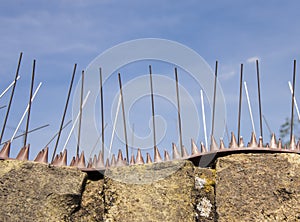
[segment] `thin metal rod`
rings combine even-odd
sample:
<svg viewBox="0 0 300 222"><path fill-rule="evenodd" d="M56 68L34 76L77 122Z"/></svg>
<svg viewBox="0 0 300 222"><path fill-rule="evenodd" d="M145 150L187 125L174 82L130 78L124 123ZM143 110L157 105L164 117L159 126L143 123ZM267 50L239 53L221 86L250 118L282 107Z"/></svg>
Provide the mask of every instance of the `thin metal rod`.
<svg viewBox="0 0 300 222"><path fill-rule="evenodd" d="M28 104L29 106L27 116L26 128L25 131L24 142L23 146L25 147L27 142L27 137L29 126L29 125L31 110L32 103L31 99L32 101L33 88L34 84L35 70L36 60L33 60L33 66L32 71L31 84L30 91L29 104Z"/></svg>
<svg viewBox="0 0 300 222"><path fill-rule="evenodd" d="M290 131L290 143L292 140L293 133L294 117L294 108L295 92L295 85L296 69L296 60L294 60L293 78L293 85L292 92L293 90L292 97L292 105L291 116Z"/></svg>
<svg viewBox="0 0 300 222"><path fill-rule="evenodd" d="M239 99L239 103L238 118L238 145L240 145L240 131L241 115L241 110L242 100L242 96L243 80L243 64L241 64L240 73L240 84Z"/></svg>
<svg viewBox="0 0 300 222"><path fill-rule="evenodd" d="M244 84L246 96L248 105L249 113L251 121L252 127L252 129L255 135L256 135L254 121L252 112L250 100L247 86L246 81L244 81Z"/></svg>
<svg viewBox="0 0 300 222"><path fill-rule="evenodd" d="M182 133L181 119L180 104L179 94L178 79L177 68L175 67L175 72L176 88L177 102L178 118L179 135L179 139L181 152L181 156L183 156L184 152L183 148Z"/></svg>
<svg viewBox="0 0 300 222"><path fill-rule="evenodd" d="M4 133L8 118L8 117L10 110L12 102L12 101L14 94L17 81L18 76L21 63L23 53L21 51L19 58L18 64L15 76L14 83L11 94L7 110L3 125L0 137L0 142L1 144Z"/></svg>
<svg viewBox="0 0 300 222"><path fill-rule="evenodd" d="M55 139L59 132L59 130L50 140L45 146L45 148L48 147L49 144ZM69 120L63 127L62 130L68 126L72 121L73 120Z"/></svg>
<svg viewBox="0 0 300 222"><path fill-rule="evenodd" d="M84 86L84 70L82 70L81 87L80 101L79 118L78 134L77 141L77 145L76 156L79 156L80 140L81 134L81 130L82 114L83 102Z"/></svg>
<svg viewBox="0 0 300 222"><path fill-rule="evenodd" d="M204 132L205 142L205 146L208 147L207 131L206 127L206 123L205 110L204 103L203 90L200 90L201 103L202 111L203 124Z"/></svg>
<svg viewBox="0 0 300 222"><path fill-rule="evenodd" d="M263 131L262 116L262 112L261 97L260 82L259 64L259 62L260 61L256 60L257 76L258 92L259 107L259 111L260 125L260 135L262 139L263 137Z"/></svg>
<svg viewBox="0 0 300 222"><path fill-rule="evenodd" d="M63 148L62 151L64 151L65 150L70 138L72 134L74 129L77 122L80 117L82 110L84 107L86 103L90 93L90 92L89 90L85 98L84 99L82 106L79 112L76 117L71 129L65 143Z"/></svg>
<svg viewBox="0 0 300 222"><path fill-rule="evenodd" d="M294 97L294 101L296 110L297 112L299 122L300 120L300 114L298 106L296 99L296 97ZM292 96L293 92L292 85L290 81L288 81L289 88L290 88L291 94Z"/></svg>
<svg viewBox="0 0 300 222"><path fill-rule="evenodd" d="M34 129L30 130L27 132L28 134L36 131L49 126L49 124L47 124L42 126L41 126ZM21 134L16 136L12 139L14 140L21 137L25 135L25 133L23 133ZM2 142L0 145L6 144L5 143L10 141L9 139L8 141Z"/></svg>
<svg viewBox="0 0 300 222"><path fill-rule="evenodd" d="M0 109L2 109L6 107L6 105L2 106L1 105Z"/></svg>
<svg viewBox="0 0 300 222"><path fill-rule="evenodd" d="M13 81L12 82L0 95L0 98L5 95L6 92L14 85L16 81L15 80ZM18 76L16 80L19 80L20 76Z"/></svg>
<svg viewBox="0 0 300 222"><path fill-rule="evenodd" d="M25 116L29 109L29 104L28 104L21 118L21 119L18 124L16 130L15 128L15 132L14 132L13 136L12 136L10 141L12 142L14 137L15 137L16 134L19 129L20 126L22 122L25 117ZM31 104L35 98L36 95L40 88L42 84L42 82L40 82L31 99Z"/></svg>
<svg viewBox="0 0 300 222"><path fill-rule="evenodd" d="M104 145L105 143L104 138L105 140L104 135L104 130L105 132L104 127L105 129L104 122L104 107L103 102L104 104L103 97L103 90L102 73L102 68L99 69L100 77L100 97L101 119L101 123L102 133L101 131L102 137L101 135L102 143L102 156L104 161L104 147L105 149Z"/></svg>
<svg viewBox="0 0 300 222"><path fill-rule="evenodd" d="M266 125L271 136L272 132L272 131L269 125L267 120L263 114L263 118Z"/></svg>
<svg viewBox="0 0 300 222"><path fill-rule="evenodd" d="M152 68L150 64L149 67L150 81L151 97L152 113L153 130L153 146L154 150L157 145L156 141L156 137L155 120L155 113L154 100L153 89L152 72Z"/></svg>
<svg viewBox="0 0 300 222"><path fill-rule="evenodd" d="M215 67L215 71L214 86L213 102L212 120L211 135L212 137L214 134L214 127L215 113L215 109L216 97L216 93L217 77L218 61L216 61Z"/></svg>
<svg viewBox="0 0 300 222"><path fill-rule="evenodd" d="M60 127L57 138L55 146L52 157L51 162L52 163L54 159L56 152L60 137L61 133L64 123L65 116L66 114L69 101L72 89L72 87L76 71L77 64L74 64L73 72L72 77L69 88L67 99L64 110L63 116L61 122Z"/></svg>
<svg viewBox="0 0 300 222"><path fill-rule="evenodd" d="M124 103L123 96L122 87L121 76L119 72L118 74L119 82L120 90L121 102L122 108L123 122L124 130L124 134L126 146L126 155L127 161L129 164L129 160L128 145L127 134L126 125L125 112Z"/></svg>

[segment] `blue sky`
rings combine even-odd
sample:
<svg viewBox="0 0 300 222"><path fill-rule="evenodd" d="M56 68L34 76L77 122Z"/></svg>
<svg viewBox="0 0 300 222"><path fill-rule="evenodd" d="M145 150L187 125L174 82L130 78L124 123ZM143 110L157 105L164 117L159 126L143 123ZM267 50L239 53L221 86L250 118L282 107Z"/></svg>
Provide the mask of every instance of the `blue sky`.
<svg viewBox="0 0 300 222"><path fill-rule="evenodd" d="M81 70L85 69L94 58L107 49L123 42L140 38L162 38L178 42L198 52L214 70L215 61L219 60L219 80L226 100L227 110L227 125L230 131L237 131L238 90L240 64L244 63L244 80L247 81L257 133L259 132L256 75L254 58L258 58L260 62L263 113L267 119L272 130L278 134L279 127L290 114L291 100L287 82L292 80L293 60L300 57L300 26L299 1L255 1L239 1L235 0L221 1L133 1L95 0L27 1L1 1L0 16L0 78L0 90L4 90L10 83L14 77L19 52L24 52L20 74L21 78L17 85L15 96L4 137L4 140L10 138L26 106L28 100L32 60L37 59L35 88L40 81L44 83L33 104L30 129L46 124L51 125L47 128L29 135L28 140L32 148L29 158L34 158L38 151L46 144L59 128L61 118L74 63L79 64L74 83L79 83ZM248 140L252 129L246 101L244 96L241 134ZM117 78L115 74L105 88L106 103L110 104L110 97L117 93ZM136 116L131 123L135 125L136 130L147 134L147 128L142 128L150 119ZM161 144L162 149L170 149L170 140L177 140L176 129L167 133L169 139ZM12 156L23 146L21 140L16 140L12 147ZM160 72L167 72L170 78L174 78L169 65L165 69L157 64ZM67 128L61 139L58 150L62 148L70 128ZM108 123L106 141L110 140L112 123ZM181 83L188 88L192 81L187 76ZM8 104L9 92L0 101L0 105ZM139 74L123 76L124 84ZM200 101L199 94L191 92L198 107ZM168 123L172 128L176 128L176 113L171 117L175 120ZM71 154L76 140L73 137L68 149ZM269 133L264 124L264 137L268 139ZM210 122L210 110L207 103L207 121ZM201 129L197 143L204 140ZM71 102L66 119L71 119ZM5 115L5 109L0 110L1 122ZM147 73L148 68L145 63L145 70L139 70L143 75ZM106 119L110 118L109 106L105 115ZM296 98L300 90L296 83ZM54 146L53 142L49 147L51 153ZM163 107L162 103L157 99L159 106ZM25 121L20 128L25 128ZM144 112L151 114L150 109ZM123 146L116 142L117 147ZM142 69L142 65L136 66Z"/></svg>

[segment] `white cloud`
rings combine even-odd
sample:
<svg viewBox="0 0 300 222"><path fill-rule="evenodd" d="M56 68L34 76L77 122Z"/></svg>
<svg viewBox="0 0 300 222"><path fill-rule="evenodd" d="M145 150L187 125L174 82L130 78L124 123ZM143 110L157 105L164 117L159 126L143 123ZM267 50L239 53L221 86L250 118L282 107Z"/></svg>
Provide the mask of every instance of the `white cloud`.
<svg viewBox="0 0 300 222"><path fill-rule="evenodd" d="M258 60L260 59L256 56L252 57L251 57L246 60L247 63L255 63L257 59Z"/></svg>

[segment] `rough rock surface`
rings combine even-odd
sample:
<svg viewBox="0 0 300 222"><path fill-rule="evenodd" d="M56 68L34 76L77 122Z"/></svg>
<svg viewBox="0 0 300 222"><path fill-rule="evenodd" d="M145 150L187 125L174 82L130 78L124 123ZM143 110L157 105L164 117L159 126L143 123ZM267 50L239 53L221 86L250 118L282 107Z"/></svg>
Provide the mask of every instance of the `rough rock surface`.
<svg viewBox="0 0 300 222"><path fill-rule="evenodd" d="M226 157L218 158L216 166L216 206L218 217L218 221L300 221L300 155L296 154L235 154Z"/></svg>
<svg viewBox="0 0 300 222"><path fill-rule="evenodd" d="M105 221L195 221L195 216L192 197L193 196L194 184L193 165L187 161L173 161L175 162L156 163L142 166L134 166L112 169L109 173L110 176L115 178L120 177L119 181L114 180L109 177L105 177L104 191L106 212L105 217ZM178 170L163 179L162 178L156 181L153 176L157 175L158 177L169 170L173 172L174 167L177 167L180 166ZM126 184L122 179L131 177L131 176L135 172L136 177L131 184L128 179ZM150 182L148 183L136 183L139 181L144 181L144 179Z"/></svg>
<svg viewBox="0 0 300 222"><path fill-rule="evenodd" d="M0 162L0 200L1 206L0 221L63 221L70 217L70 215L80 206L82 189L87 175L74 168L56 167L51 167L45 164L12 160L5 160Z"/></svg>

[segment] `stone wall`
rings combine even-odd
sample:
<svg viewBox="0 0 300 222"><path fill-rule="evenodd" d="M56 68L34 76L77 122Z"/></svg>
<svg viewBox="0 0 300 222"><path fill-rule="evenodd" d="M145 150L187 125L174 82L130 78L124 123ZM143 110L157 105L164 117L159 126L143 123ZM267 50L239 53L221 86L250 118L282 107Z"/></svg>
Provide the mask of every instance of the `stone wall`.
<svg viewBox="0 0 300 222"><path fill-rule="evenodd" d="M114 168L106 172L105 178L90 177L75 168L65 167L55 167L45 164L8 160L0 161L0 200L1 206L0 221L300 221L300 155L296 154L236 154L218 158L214 167L210 169L195 167L188 161L178 161Z"/></svg>

